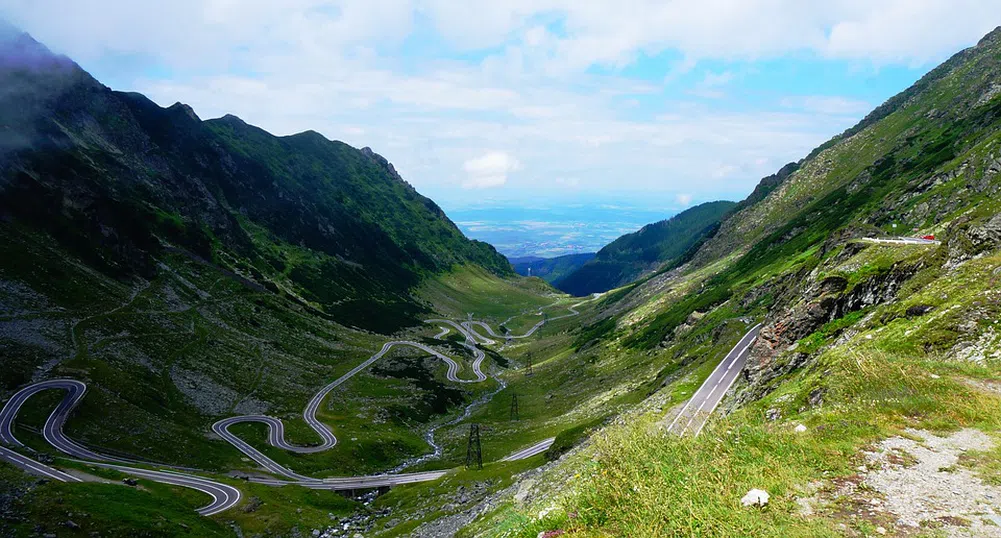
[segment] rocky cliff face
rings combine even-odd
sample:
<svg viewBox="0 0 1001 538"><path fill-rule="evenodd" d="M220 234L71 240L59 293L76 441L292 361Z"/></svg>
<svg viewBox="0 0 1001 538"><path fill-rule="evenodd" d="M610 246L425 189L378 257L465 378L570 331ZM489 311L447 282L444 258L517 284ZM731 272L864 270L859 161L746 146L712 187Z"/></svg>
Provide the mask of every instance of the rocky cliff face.
<svg viewBox="0 0 1001 538"><path fill-rule="evenodd" d="M947 239L941 246L886 247L854 241L847 243L839 252L808 273L796 277L802 284L783 290L782 299L769 315L751 352L747 365L748 376L736 389L737 396L730 404L731 408L757 399L768 393L783 375L812 364L826 346L837 345L843 332L852 333L855 323L883 325L898 316L921 317L935 310L934 306L908 300L912 295L926 287L934 287L934 278L948 274L969 261L1001 250L1001 212L989 218L973 222L967 218L960 218L950 226ZM943 324L943 329L955 336L977 333L978 320L992 320L991 309L974 303L965 316L951 324ZM929 351L938 351L950 356L981 356L984 352L976 343L950 337L939 350L934 344L925 344ZM874 251L896 249L904 250L893 254L901 259L884 259L874 265L871 259L886 255ZM909 302L911 306L894 308Z"/></svg>
<svg viewBox="0 0 1001 538"><path fill-rule="evenodd" d="M803 345L802 341L829 324L857 312L863 312L872 307L896 301L902 287L923 268L924 261L895 263L882 271L850 285L849 277L837 275L824 276L825 271L819 267L803 277L803 286L787 290L787 295L796 297L791 304L775 309L763 327L748 359L746 383L738 389L739 395L731 406L760 398L769 391L776 379L808 364L818 351ZM825 268L833 268L859 255L866 247L857 243L829 261ZM825 337L837 337L845 327L833 327Z"/></svg>

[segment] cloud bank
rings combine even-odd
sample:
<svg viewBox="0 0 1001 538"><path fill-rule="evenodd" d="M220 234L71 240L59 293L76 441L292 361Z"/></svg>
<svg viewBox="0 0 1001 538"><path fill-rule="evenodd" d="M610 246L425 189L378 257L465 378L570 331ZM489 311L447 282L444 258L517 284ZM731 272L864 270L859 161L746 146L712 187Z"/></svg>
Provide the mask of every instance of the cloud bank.
<svg viewBox="0 0 1001 538"><path fill-rule="evenodd" d="M118 89L141 91L165 106L179 100L191 104L202 118L232 113L281 135L311 129L356 146L370 146L388 157L418 189L451 206L481 199L483 191L516 198L559 197L569 189L598 199L609 191L668 206L746 194L757 179L802 156L958 49L972 44L1000 22L996 0L830 0L822 3L787 0L525 0L457 2L450 0L187 0L135 2L122 0L4 0L0 14L59 52L69 54L103 81Z"/></svg>

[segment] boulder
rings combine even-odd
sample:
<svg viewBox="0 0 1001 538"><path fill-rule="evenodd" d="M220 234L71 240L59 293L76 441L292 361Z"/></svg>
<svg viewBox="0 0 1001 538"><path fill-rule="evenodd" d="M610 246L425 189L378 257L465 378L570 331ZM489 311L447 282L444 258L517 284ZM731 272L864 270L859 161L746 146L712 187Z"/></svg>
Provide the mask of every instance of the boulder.
<svg viewBox="0 0 1001 538"><path fill-rule="evenodd" d="M517 504L524 504L530 497L534 484L534 480L528 479L521 482L518 489L517 493L514 495L514 499Z"/></svg>
<svg viewBox="0 0 1001 538"><path fill-rule="evenodd" d="M935 307L931 305L913 305L907 309L906 314L909 317L919 317L924 315L932 311Z"/></svg>
<svg viewBox="0 0 1001 538"><path fill-rule="evenodd" d="M820 387L816 387L809 393L807 402L810 407L817 407L823 404L823 398L825 390Z"/></svg>
<svg viewBox="0 0 1001 538"><path fill-rule="evenodd" d="M758 489L751 489L745 496L741 498L741 503L743 507L756 506L762 507L768 504L770 495L765 491Z"/></svg>

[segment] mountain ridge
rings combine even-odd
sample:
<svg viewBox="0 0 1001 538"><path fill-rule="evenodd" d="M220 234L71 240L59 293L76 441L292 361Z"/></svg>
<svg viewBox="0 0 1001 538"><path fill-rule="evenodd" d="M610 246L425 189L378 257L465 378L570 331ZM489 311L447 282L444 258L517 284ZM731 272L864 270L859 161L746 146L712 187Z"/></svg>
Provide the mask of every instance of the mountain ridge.
<svg viewBox="0 0 1001 538"><path fill-rule="evenodd" d="M726 201L715 201L697 205L669 218L644 226L640 230L621 236L598 251L593 258L572 272L553 282L558 289L579 296L603 292L630 283L644 274L666 265L676 265L685 260L689 250L715 234L719 220L727 215L737 204Z"/></svg>
<svg viewBox="0 0 1001 538"><path fill-rule="evenodd" d="M523 276L535 276L553 284L579 268L594 257L596 253L575 253L546 258L535 256L529 256L509 258L516 273Z"/></svg>
<svg viewBox="0 0 1001 538"><path fill-rule="evenodd" d="M389 161L369 148L357 149L309 130L279 138L232 115L202 121L191 107L180 102L164 108L138 93L110 91L66 57L57 57L24 33L3 48L3 78L9 88L0 104L4 134L0 151L4 198L0 211L46 229L87 260L118 276L150 276L157 269L153 260L166 242L190 250L201 257L221 263L220 252L232 251L241 272L262 285L269 283L303 297L342 322L386 330L417 322L416 313L425 307L410 294L425 276L467 263L479 264L501 277L514 274L506 260L489 245L466 238L435 202L421 195L399 175ZM323 255L301 266L290 268L286 255L300 246ZM68 207L58 200L71 191L77 203ZM396 320L382 324L380 317Z"/></svg>
<svg viewBox="0 0 1001 538"><path fill-rule="evenodd" d="M1001 32L998 28L871 112L861 122L763 180L685 264L603 296L570 347L580 363L633 368L652 356L659 368L631 380L634 386L644 383L646 400L612 425L597 428L575 450L492 504L486 516L472 523L466 534L480 536L560 534L594 536L710 535L715 536L850 536L906 534L932 520L943 534L989 535L994 524L975 521L988 502L966 512L930 502L910 511L912 484L949 484L955 469L931 465L908 451L873 463L873 455L910 438L945 439L954 432L994 438L1001 402L994 388L1001 358L999 282L1001 278ZM694 402L690 413L711 415L704 428L682 438L669 431L691 397L704 388L719 398ZM1001 461L993 440L982 457L957 464L979 485ZM741 494L765 490L772 499L763 511L741 506ZM521 521L515 531L494 530L509 521ZM732 351L746 362L720 362ZM936 239L901 241L898 236L926 236ZM720 384L728 371L734 384Z"/></svg>

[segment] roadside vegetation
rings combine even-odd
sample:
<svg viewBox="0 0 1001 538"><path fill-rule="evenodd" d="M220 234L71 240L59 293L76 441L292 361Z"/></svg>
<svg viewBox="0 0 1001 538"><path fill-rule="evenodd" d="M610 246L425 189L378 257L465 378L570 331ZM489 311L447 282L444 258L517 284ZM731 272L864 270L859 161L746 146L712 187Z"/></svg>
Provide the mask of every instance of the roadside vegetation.
<svg viewBox="0 0 1001 538"><path fill-rule="evenodd" d="M808 366L777 378L766 396L735 409L724 418L714 419L698 438L679 438L664 431L673 413L654 409L640 410L627 421L610 426L593 436L589 445L546 472L538 482L545 484L529 503L506 502L501 508L466 529L466 536L536 536L539 532L560 530L575 536L668 536L681 535L828 536L871 535L878 526L893 532L911 532L891 519L866 516L816 492L860 479L859 466L867 463L862 453L880 440L918 430L942 435L965 428L976 428L1001 440L1001 393L994 387L1001 376L1001 340L997 333L1001 294L991 283L1001 266L1001 254L972 261L937 278L934 288L921 288L901 302L879 306L861 318L851 313L834 325L825 325L803 340L814 345ZM1001 459L997 450L969 458L968 464L993 481ZM943 332L966 324L961 340L985 356L956 357L957 334L949 337L949 348L941 348ZM766 490L772 496L766 509L741 508L740 497L753 488ZM685 399L680 385L663 389L664 410ZM903 257L914 256L908 247L887 247ZM913 305L930 307L926 315L914 315ZM922 535L935 535L931 526ZM802 423L806 431L794 431ZM804 502L812 503L805 513Z"/></svg>

